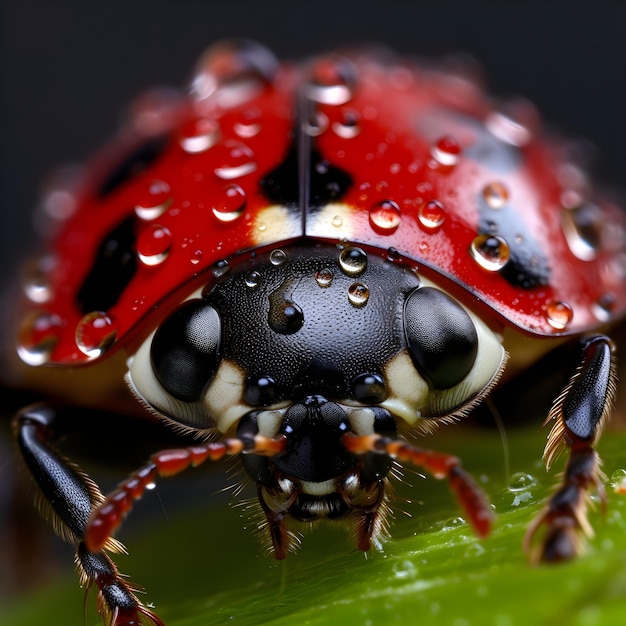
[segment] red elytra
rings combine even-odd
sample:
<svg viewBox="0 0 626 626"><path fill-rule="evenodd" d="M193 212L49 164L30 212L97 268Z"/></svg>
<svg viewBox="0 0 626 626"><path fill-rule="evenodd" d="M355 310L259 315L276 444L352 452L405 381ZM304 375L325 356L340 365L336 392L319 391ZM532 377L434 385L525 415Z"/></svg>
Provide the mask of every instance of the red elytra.
<svg viewBox="0 0 626 626"><path fill-rule="evenodd" d="M270 80L244 64L223 58L210 61L219 71L216 85L203 85L186 98L164 100L160 123L142 124L135 118L119 141L103 155L83 180L74 211L62 224L50 247L55 262L45 265L45 295L38 294L22 330L22 357L31 364L81 364L104 356L116 346L127 344L144 325L149 327L200 285L208 283L230 264L260 248L273 248L304 237L361 244L371 252L414 265L423 273L434 277L467 303L489 313L495 325L509 325L532 335L553 337L584 332L623 315L626 310L626 230L624 214L614 203L596 196L561 144L542 137L535 112L522 102L498 108L476 83L440 68L406 64L396 65L357 54L348 59L329 57L312 66L280 66ZM132 234L135 270L106 310L85 310L80 293L107 236L124 222ZM345 190L324 206L310 206L306 162L314 151L321 156L316 166L338 168L351 179ZM300 186L297 207L269 201L260 183L283 163L295 148L301 162L292 184ZM166 146L142 171L130 172L111 192L101 193L103 182L134 147L153 140L157 130ZM221 96L205 99L202 90L223 89ZM101 327L85 326L96 317ZM158 117L158 100L150 114Z"/></svg>

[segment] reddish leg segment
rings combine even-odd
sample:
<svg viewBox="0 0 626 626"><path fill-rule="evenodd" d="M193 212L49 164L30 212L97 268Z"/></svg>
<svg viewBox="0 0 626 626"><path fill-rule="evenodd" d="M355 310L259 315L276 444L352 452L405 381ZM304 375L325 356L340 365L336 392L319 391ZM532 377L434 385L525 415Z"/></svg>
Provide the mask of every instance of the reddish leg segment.
<svg viewBox="0 0 626 626"><path fill-rule="evenodd" d="M85 543L90 551L97 552L103 547L120 525L126 513L131 509L134 502L142 496L148 486L154 483L156 477L166 477L175 475L191 467L196 467L207 461L215 461L227 456L248 453L272 456L282 451L286 445L284 436L269 438L258 435L253 438L232 438L210 443L178 449L165 450L152 455L150 461L118 486L92 514L85 530Z"/></svg>
<svg viewBox="0 0 626 626"><path fill-rule="evenodd" d="M347 434L343 436L343 442L347 449L356 454L363 454L369 452L374 452L387 455L404 463L409 463L425 470L436 478L441 479L446 478L451 489L457 498L477 536L484 537L489 534L494 516L488 500L485 494L469 475L462 469L459 459L451 455L415 447L403 440L388 438L377 434L358 436Z"/></svg>

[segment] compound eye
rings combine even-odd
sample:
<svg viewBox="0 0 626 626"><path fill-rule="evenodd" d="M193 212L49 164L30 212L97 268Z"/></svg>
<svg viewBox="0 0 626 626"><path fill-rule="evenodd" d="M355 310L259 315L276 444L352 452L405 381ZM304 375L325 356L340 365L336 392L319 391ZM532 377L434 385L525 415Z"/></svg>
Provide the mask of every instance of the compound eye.
<svg viewBox="0 0 626 626"><path fill-rule="evenodd" d="M431 287L423 287L413 291L406 300L404 310L404 323L407 345L412 359L417 369L438 389L448 389L462 381L470 373L476 358L478 347L478 338L476 329L469 315L459 304L442 291Z"/></svg>
<svg viewBox="0 0 626 626"><path fill-rule="evenodd" d="M220 320L217 311L202 300L194 300L184 304L165 321L156 332L151 345L151 362L153 371L158 381L167 392L177 399L188 402L193 402L199 399L201 394L214 375L219 363L220 329Z"/></svg>

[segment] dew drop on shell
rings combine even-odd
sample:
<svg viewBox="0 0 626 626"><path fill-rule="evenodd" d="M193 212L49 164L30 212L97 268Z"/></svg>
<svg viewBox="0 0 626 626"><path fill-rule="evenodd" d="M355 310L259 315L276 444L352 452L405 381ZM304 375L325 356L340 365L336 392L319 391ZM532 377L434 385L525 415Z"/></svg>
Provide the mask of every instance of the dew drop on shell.
<svg viewBox="0 0 626 626"><path fill-rule="evenodd" d="M83 316L77 325L75 332L75 337L76 343L81 352L91 358L96 358L100 356L112 346L117 336L118 326L114 317L100 311L94 311Z"/></svg>
<svg viewBox="0 0 626 626"><path fill-rule="evenodd" d="M499 236L488 234L480 234L472 242L470 246L470 253L473 259L484 269L488 271L499 271L506 265L510 258L510 248L506 240Z"/></svg>

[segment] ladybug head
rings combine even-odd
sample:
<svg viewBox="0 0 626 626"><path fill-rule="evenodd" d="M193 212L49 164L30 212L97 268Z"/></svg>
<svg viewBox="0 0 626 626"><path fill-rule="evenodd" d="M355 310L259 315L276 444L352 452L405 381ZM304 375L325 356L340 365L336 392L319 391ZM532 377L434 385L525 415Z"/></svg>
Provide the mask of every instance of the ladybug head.
<svg viewBox="0 0 626 626"><path fill-rule="evenodd" d="M132 361L128 378L132 388L152 408L176 424L199 430L229 431L260 413L272 412L270 435L288 427L291 431L310 427L309 418L295 418L299 410L302 415L332 414L331 424L341 410L349 429L372 430L375 420L370 414L364 426L363 409L382 409L395 420L413 425L460 416L488 391L502 369L506 357L499 338L474 314L442 290L417 275L414 269L365 252L361 248L320 245L295 245L250 259L176 309L141 347ZM333 408L311 409L330 403Z"/></svg>

